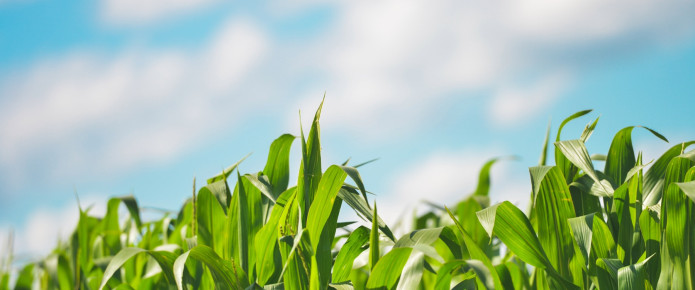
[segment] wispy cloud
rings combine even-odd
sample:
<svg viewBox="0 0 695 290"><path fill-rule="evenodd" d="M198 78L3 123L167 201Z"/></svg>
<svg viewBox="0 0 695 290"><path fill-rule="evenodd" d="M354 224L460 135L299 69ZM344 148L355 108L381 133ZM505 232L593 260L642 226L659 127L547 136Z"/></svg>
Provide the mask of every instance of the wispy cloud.
<svg viewBox="0 0 695 290"><path fill-rule="evenodd" d="M38 62L35 66L22 73L5 80L0 94L12 97L4 102L0 111L0 158L3 171L15 175L5 177L3 182L16 184L21 183L29 176L67 177L92 172L116 172L144 162L165 160L174 156L194 144L196 140L226 126L233 126L235 118L244 114L243 105L253 103L250 99L229 97L263 60L268 48L268 40L264 33L248 21L233 21L226 24L210 42L198 51L190 52L173 49L152 51L148 50L131 50L111 58L97 53L76 53L64 58Z"/></svg>
<svg viewBox="0 0 695 290"><path fill-rule="evenodd" d="M489 108L489 116L493 123L503 126L508 126L525 120L541 112L550 106L555 99L566 89L569 77L562 73L556 73L541 80L533 82L530 84L498 88L492 98Z"/></svg>
<svg viewBox="0 0 695 290"><path fill-rule="evenodd" d="M148 24L175 16L186 14L219 1L215 0L151 0L147 1L127 0L101 0L100 2L102 19L108 24L124 26L128 26Z"/></svg>
<svg viewBox="0 0 695 290"><path fill-rule="evenodd" d="M494 2L440 1L436 3L394 0L377 2L351 1L336 5L337 16L334 27L315 43L309 51L312 56L319 56L324 82L316 91L327 89L332 99L342 110L326 118L360 133L381 136L403 133L405 128L416 129L430 117L437 114L436 106L466 97L469 92L481 92L490 96L489 109L490 119L502 125L525 120L528 114L511 113L510 108L522 103L538 103L526 108L539 110L546 107L562 92L562 88L573 83L573 75L586 71L593 65L602 63L693 36L695 4L678 1L644 1L637 3L630 1L586 1L558 2L543 0L529 2L501 1ZM557 72L562 72L563 77L556 77ZM519 83L529 84L520 88Z"/></svg>
<svg viewBox="0 0 695 290"><path fill-rule="evenodd" d="M0 93L5 99L0 104L0 165L3 184L22 184L30 176L53 177L80 176L86 173L120 172L144 163L171 159L220 130L229 129L255 105L269 107L291 105L287 111L292 124L296 124L296 109L313 110L320 94L327 90L332 111L323 118L324 123L347 129L349 135L368 136L372 142L414 133L428 127L440 109L472 94L485 96L487 120L502 126L524 122L530 113L545 109L591 65L605 63L630 53L691 38L695 23L695 3L679 1L592 1L558 2L546 0L520 3L515 1L479 2L445 0L435 4L427 2L386 0L378 2L358 1L319 4L309 1L284 13L298 13L315 5L330 7L334 16L317 35L300 39L278 37L279 32L262 30L251 20L230 19L211 39L196 50L173 48L130 48L114 55L93 51L78 51L35 63L32 67L1 80ZM135 25L154 22L211 4L214 0L191 1L187 0L138 2L105 0L100 4L103 20L117 25ZM278 7L261 9L245 17L277 17ZM260 83L265 84L260 90L248 93Z"/></svg>

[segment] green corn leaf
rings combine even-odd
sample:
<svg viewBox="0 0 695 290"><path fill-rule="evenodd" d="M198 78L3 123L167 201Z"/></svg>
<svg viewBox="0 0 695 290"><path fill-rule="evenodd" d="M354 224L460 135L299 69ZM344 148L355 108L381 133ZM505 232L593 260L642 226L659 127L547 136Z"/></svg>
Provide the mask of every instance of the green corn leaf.
<svg viewBox="0 0 695 290"><path fill-rule="evenodd" d="M589 195L594 197L586 197L582 198L587 202L584 204L588 205L587 209L592 208L596 206L593 202L594 199L597 203L599 197L604 198L605 203L607 197L612 197L612 193L608 193L605 188L612 187L606 175L599 171L596 171L596 175L602 183L597 183L593 178L588 175L582 175L574 180L574 181L568 185L575 188L584 194L582 195ZM597 210L602 210L602 209L599 203ZM589 211L588 214L595 211Z"/></svg>
<svg viewBox="0 0 695 290"><path fill-rule="evenodd" d="M586 125L579 139L580 140L585 143L593 133L598 122L600 118L601 117L597 117L592 123Z"/></svg>
<svg viewBox="0 0 695 290"><path fill-rule="evenodd" d="M227 179L232 172L246 159L252 154L250 153L249 153L238 161L225 169L219 174L216 175L208 179L207 182L209 184Z"/></svg>
<svg viewBox="0 0 695 290"><path fill-rule="evenodd" d="M466 261L462 260L451 260L442 265L439 269L436 276L435 285L434 289L439 290L444 290L451 289L452 271L457 270L466 265Z"/></svg>
<svg viewBox="0 0 695 290"><path fill-rule="evenodd" d="M401 273L401 278L399 279L397 289L418 289L422 280L425 262L425 255L421 252L416 252L411 254Z"/></svg>
<svg viewBox="0 0 695 290"><path fill-rule="evenodd" d="M546 165L548 146L550 138L550 135L551 123L549 119L546 132L540 157L538 165L540 166L544 166Z"/></svg>
<svg viewBox="0 0 695 290"><path fill-rule="evenodd" d="M225 220L225 235L223 242L226 247L222 256L226 259L232 259L246 272L250 269L249 244L254 242L250 235L251 220L253 217L250 211L258 212L258 209L249 208L249 197L247 189L247 184L238 172L237 174L237 183L231 201L227 216Z"/></svg>
<svg viewBox="0 0 695 290"><path fill-rule="evenodd" d="M366 193L367 193L361 177L358 171L355 167L345 166L340 166L344 171L355 183L359 189L363 196L366 202L368 202Z"/></svg>
<svg viewBox="0 0 695 290"><path fill-rule="evenodd" d="M578 287L566 279L554 269L543 248L530 223L524 214L517 208L507 201L501 203L478 212L477 214L481 223L488 233L490 237L494 234L516 255L522 260L534 266L544 269L548 274L552 276L564 287L574 289Z"/></svg>
<svg viewBox="0 0 695 290"><path fill-rule="evenodd" d="M332 280L334 282L344 282L349 280L349 276L353 266L354 260L366 249L362 246L369 240L370 234L370 230L365 227L361 226L351 233L346 242L341 248L337 256L333 267Z"/></svg>
<svg viewBox="0 0 695 290"><path fill-rule="evenodd" d="M664 136L649 128L640 126L631 126L621 129L614 137L608 152L604 171L617 185L621 185L626 179L627 173L635 166L636 162L631 136L632 130L636 127L640 127L647 130L657 137L667 142L669 141Z"/></svg>
<svg viewBox="0 0 695 290"><path fill-rule="evenodd" d="M262 286L266 285L274 276L279 275L279 271L282 266L277 264L276 260L279 253L277 249L278 225L281 216L287 202L295 196L297 188L293 187L282 193L278 198L276 204L272 207L272 212L268 221L258 233L255 238L256 260L257 283Z"/></svg>
<svg viewBox="0 0 695 290"><path fill-rule="evenodd" d="M416 245L429 245L435 242L439 237L444 229L448 229L449 228L439 227L437 228L421 229L412 232L406 235L401 238L395 243L394 247L412 247Z"/></svg>
<svg viewBox="0 0 695 290"><path fill-rule="evenodd" d="M515 290L527 289L531 289L529 282L529 278L528 271L523 263L519 263L520 261L510 261L504 263L512 279L512 281Z"/></svg>
<svg viewBox="0 0 695 290"><path fill-rule="evenodd" d="M199 261L206 265L213 277L216 289L244 289L249 286L249 282L245 272L233 262L221 258L210 248L203 245L199 245L186 252L181 255L174 261L173 268L174 276L178 290L183 290L183 278L186 262L190 257Z"/></svg>
<svg viewBox="0 0 695 290"><path fill-rule="evenodd" d="M284 284L280 283L275 283L277 284L272 284L266 285L261 289L270 290L284 290Z"/></svg>
<svg viewBox="0 0 695 290"><path fill-rule="evenodd" d="M456 211L458 216L458 220L461 221L463 227L470 236L484 252L488 253L492 252L490 240L485 230L479 222L475 213L485 207L489 206L489 197L482 197L483 203L479 202L480 199L471 196L460 202L457 206Z"/></svg>
<svg viewBox="0 0 695 290"><path fill-rule="evenodd" d="M674 288L685 289L690 285L691 281L690 273L686 266L689 254L689 244L690 230L687 224L689 217L688 213L691 207L690 199L684 194L676 183L685 181L687 171L694 165L689 155L681 155L672 159L667 167L664 179L665 186L662 203L660 221L661 228L663 232L661 248L661 272L658 283L657 288L661 289L668 288Z"/></svg>
<svg viewBox="0 0 695 290"><path fill-rule="evenodd" d="M479 174L477 187L473 194L477 196L489 196L490 182L490 173L492 166L501 158L495 158L486 162L481 169Z"/></svg>
<svg viewBox="0 0 695 290"><path fill-rule="evenodd" d="M292 144L296 137L290 134L284 134L273 141L270 147L267 161L263 173L266 177L267 175L272 188L273 197L277 197L287 189L289 181L289 155Z"/></svg>
<svg viewBox="0 0 695 290"><path fill-rule="evenodd" d="M309 289L310 279L311 260L313 255L309 236L305 230L300 229L293 240L289 235L280 239L280 252L284 255L283 260L286 261L283 267L282 276L284 283L285 289Z"/></svg>
<svg viewBox="0 0 695 290"><path fill-rule="evenodd" d="M571 184L569 186L575 212L577 216L585 215L602 211L602 209L598 195L600 195L600 190L597 188L593 188L594 183L592 179L586 175L584 175Z"/></svg>
<svg viewBox="0 0 695 290"><path fill-rule="evenodd" d="M210 247L221 253L224 246L222 242L217 242L217 239L222 236L225 229L225 221L226 217L221 204L213 192L207 187L202 187L199 192L196 199L197 225L197 243L200 245L205 245ZM219 181L223 183L225 181Z"/></svg>
<svg viewBox="0 0 695 290"><path fill-rule="evenodd" d="M120 237L121 231L119 223L118 211L121 201L117 198L113 198L108 201L107 206L107 210L103 220L104 232L104 240L109 254L113 255L118 252L121 248L121 244Z"/></svg>
<svg viewBox="0 0 695 290"><path fill-rule="evenodd" d="M616 244L611 232L608 226L605 221L598 216L595 215L593 219L593 224L592 251L597 258L614 258L616 255Z"/></svg>
<svg viewBox="0 0 695 290"><path fill-rule="evenodd" d="M600 289L618 289L617 277L618 271L623 265L621 261L617 259L599 258L596 263L597 267L597 277L598 285Z"/></svg>
<svg viewBox="0 0 695 290"><path fill-rule="evenodd" d="M660 270L660 246L662 234L661 232L659 215L660 211L660 205L656 205L645 208L641 213L639 220L640 229L645 243L645 253L649 256L655 256L650 261L645 272L648 281L652 287L656 287L659 278Z"/></svg>
<svg viewBox="0 0 695 290"><path fill-rule="evenodd" d="M358 192L350 188L343 186L339 191L337 196L341 199L348 205L364 220L368 222L372 222L373 218L372 211L369 206L363 198L361 198ZM379 228L379 230L392 240L392 242L396 240L393 234L389 228L386 224L381 218L377 216L377 220Z"/></svg>
<svg viewBox="0 0 695 290"><path fill-rule="evenodd" d="M73 275L68 259L66 257L65 253L54 253L48 257L45 261L44 268L48 273L50 275L49 288L54 289L69 290L74 288ZM7 288L3 288L0 284L0 289L9 289ZM1 269L0 273L2 273Z"/></svg>
<svg viewBox="0 0 695 290"><path fill-rule="evenodd" d="M569 189L561 172L556 166L549 168L531 168L530 171L532 181L537 189L535 206L538 230L538 237L545 252L554 269L555 269L565 278L579 284L582 283L581 270L584 264L580 262L567 262L575 260L575 252L574 245L567 220L575 217L575 214ZM533 176L538 173L541 173L543 177Z"/></svg>
<svg viewBox="0 0 695 290"><path fill-rule="evenodd" d="M118 210L121 203L123 203L129 211L131 219L135 222L137 228L142 228L142 223L140 217L140 211L137 202L134 197L135 196L129 195L131 196L116 197L109 200L107 204L107 211L103 221L104 227L104 240L108 250L108 254L113 255L120 251L121 247L120 236L121 230L119 224Z"/></svg>
<svg viewBox="0 0 695 290"><path fill-rule="evenodd" d="M480 261L488 270L486 271L490 272L490 276L492 280L492 285L494 289L502 289L503 286L497 273L493 266L491 261L487 255L482 251L472 239L461 224L455 217L448 208L446 210L450 217L454 222L460 233L463 238L463 246L469 254L470 258L474 260ZM471 260L467 260L467 263L470 264Z"/></svg>
<svg viewBox="0 0 695 290"><path fill-rule="evenodd" d="M336 226L342 202L338 197L333 205L331 212L319 239L320 239L315 250L314 256L316 259L316 266L319 270L317 271L320 283L319 285L321 289L326 289L326 288L330 281L331 275L331 269L333 262L332 248L337 228Z"/></svg>
<svg viewBox="0 0 695 290"><path fill-rule="evenodd" d="M232 194L230 191L226 179L211 183L201 188L201 190L208 190L217 199L221 206L223 210L225 215L228 214L227 209L228 211L231 202Z"/></svg>
<svg viewBox="0 0 695 290"><path fill-rule="evenodd" d="M307 214L312 203L322 175L321 164L320 128L319 124L319 120L323 104L323 100L317 109L309 134L308 139L304 140L304 134L300 127L302 146L302 159L297 186L298 193L297 196L298 203L300 210L302 227L306 224Z"/></svg>
<svg viewBox="0 0 695 290"><path fill-rule="evenodd" d="M23 267L18 276L14 289L17 290L31 290L34 280L34 272L35 266L32 262Z"/></svg>
<svg viewBox="0 0 695 290"><path fill-rule="evenodd" d="M606 155L602 154L591 154L590 158L594 161L606 161L607 157Z"/></svg>
<svg viewBox="0 0 695 290"><path fill-rule="evenodd" d="M628 171L625 180L631 179L630 178L639 173L641 174L645 168L647 168L648 165L651 164L651 161L646 164L638 164L634 167Z"/></svg>
<svg viewBox="0 0 695 290"><path fill-rule="evenodd" d="M627 182L616 189L613 199L613 214L617 215L617 219L619 226L619 231L617 237L617 254L622 263L627 265L631 264L631 256L632 242L634 229L634 225L631 220L630 213L630 201Z"/></svg>
<svg viewBox="0 0 695 290"><path fill-rule="evenodd" d="M377 217L378 217L376 203L374 205L372 218L372 224L370 236L369 255L369 268L373 271L378 261L380 256L379 250L379 235Z"/></svg>
<svg viewBox="0 0 695 290"><path fill-rule="evenodd" d="M644 175L643 195L644 201L643 203L645 207L654 205L660 202L661 200L664 187L664 178L666 173L667 167L672 159L680 155L682 150L695 143L695 141L690 141L684 143L675 145L669 149L659 157Z"/></svg>
<svg viewBox="0 0 695 290"><path fill-rule="evenodd" d="M495 267L495 271L496 270L504 287L504 289L516 289L515 285L510 272L509 271L506 264L500 264L496 266Z"/></svg>
<svg viewBox="0 0 695 290"><path fill-rule="evenodd" d="M677 183L676 184L681 190L684 194L694 202L695 202L695 181L691 181L687 182Z"/></svg>
<svg viewBox="0 0 695 290"><path fill-rule="evenodd" d="M7 290L11 289L9 287L10 281L9 283L10 277L10 273L5 273L7 272L0 274L0 290ZM69 287L68 289L70 289Z"/></svg>
<svg viewBox="0 0 695 290"><path fill-rule="evenodd" d="M556 138L556 142L561 140L561 133L564 126L571 121L575 119L583 116L593 111L593 109L587 109L589 110L585 110L577 112L568 117L561 122L560 127L559 125L558 132Z"/></svg>
<svg viewBox="0 0 695 290"><path fill-rule="evenodd" d="M442 240L445 240L447 235L445 232L452 231L448 228L444 227L439 227L437 228L432 228L416 230L402 237L394 244L394 248L407 247L415 249L436 260L441 263L445 262L437 252L434 247L430 246L442 237Z"/></svg>
<svg viewBox="0 0 695 290"><path fill-rule="evenodd" d="M653 256L650 256L643 261L636 264L620 268L617 273L618 289L633 289L637 290L641 289L645 289L644 274L645 266Z"/></svg>
<svg viewBox="0 0 695 290"><path fill-rule="evenodd" d="M376 161L380 159L379 158L375 158L370 160L369 160L361 163L354 166L352 167L357 168L358 168L366 165ZM342 165L346 165L348 164L344 164Z"/></svg>
<svg viewBox="0 0 695 290"><path fill-rule="evenodd" d="M338 192L341 188L347 176L346 172L339 167L334 165L328 168L321 180L319 184L316 196L311 206L307 220L307 228L308 232L312 238L312 245L314 249L318 249L319 238L331 214Z"/></svg>
<svg viewBox="0 0 695 290"><path fill-rule="evenodd" d="M330 269L332 261L331 252L331 247L336 229L337 219L340 209L342 201L336 197L344 182L348 175L341 167L335 165L328 168L319 183L314 200L310 207L307 219L307 230L311 240L317 262L318 276L319 282L318 286L322 289L326 289L330 276Z"/></svg>
<svg viewBox="0 0 695 290"><path fill-rule="evenodd" d="M177 257L174 253L166 251L149 251L144 249L131 247L129 248L125 248L115 255L106 268L103 275L99 289L100 290L104 288L109 280L116 272L119 269L129 260L136 255L142 253L146 253L156 261L162 269L162 272L168 283L174 285L175 281L173 269L173 264Z"/></svg>
<svg viewBox="0 0 695 290"><path fill-rule="evenodd" d="M494 284L495 282L494 277L497 276L501 284L501 278L499 278L499 274L495 268L495 267L490 268L485 265L485 263L478 260L466 260L468 265L475 273L477 277L480 281L483 286L487 289L497 289ZM503 288L506 285L502 284ZM493 277L493 272L495 273Z"/></svg>
<svg viewBox="0 0 695 290"><path fill-rule="evenodd" d="M289 197L287 202L282 211L278 225L277 229L279 237L286 236L294 236L298 231L301 224L299 221L299 215L300 211L298 198L299 192L295 186L295 194Z"/></svg>
<svg viewBox="0 0 695 290"><path fill-rule="evenodd" d="M598 184L604 196L609 197L613 195L613 188L610 182L605 179L601 179L593 167L593 165L586 148L584 144L581 140L569 140L557 142L555 144L563 154L569 160L577 167L583 171L592 178L594 182Z"/></svg>
<svg viewBox="0 0 695 290"><path fill-rule="evenodd" d="M271 210L272 206L276 201L277 197L274 193L268 177L260 173L256 174L244 174L245 182L248 181L248 186L245 187L249 193L249 197L247 201L249 206L253 208L252 212L257 219L252 219L252 224L260 228L267 220ZM260 210L260 216L255 215L257 210Z"/></svg>
<svg viewBox="0 0 695 290"><path fill-rule="evenodd" d="M93 264L91 257L91 247L93 239L93 235L89 235L93 226L93 218L89 217L85 211L80 210L80 216L76 233L77 238L76 242L77 246L74 250L73 255L73 260L77 262L77 265L73 268L76 272L76 284L83 280L80 273L89 273Z"/></svg>
<svg viewBox="0 0 695 290"><path fill-rule="evenodd" d="M395 289L399 278L403 269L405 266L412 251L412 248L396 248L390 251L380 259L373 268L366 285L366 289Z"/></svg>
<svg viewBox="0 0 695 290"><path fill-rule="evenodd" d="M575 176L577 171L577 169L563 154L560 149L556 146L554 151L555 155L556 166L561 170L566 179L567 183L571 183ZM575 119L585 115L593 110L585 110L576 113L570 116L563 120L558 129L556 138L556 142L559 142L561 139L561 134L562 130L567 123Z"/></svg>
<svg viewBox="0 0 695 290"><path fill-rule="evenodd" d="M318 263L316 259L316 256L312 256L311 259L311 263L310 280L309 289L313 290L326 289L328 288L326 287L322 287L319 275L319 268Z"/></svg>
<svg viewBox="0 0 695 290"><path fill-rule="evenodd" d="M569 224L575 241L579 247L584 258L587 263L587 270L591 252L593 231L592 232L593 224L594 214L590 214L583 216L568 219Z"/></svg>
<svg viewBox="0 0 695 290"><path fill-rule="evenodd" d="M238 191L244 190L246 197L246 218L240 217L240 224L245 220L248 222L247 227L246 239L247 251L247 268L242 267L249 275L249 279L255 279L255 272L251 270L255 268L256 254L257 250L254 246L255 238L257 234L264 225L266 218L267 210L264 206L264 200L267 201L259 189L253 186L250 180L246 178L240 178L237 182L242 183L243 187L238 187ZM239 201L241 206L244 206L240 199ZM243 214L240 210L238 214Z"/></svg>
<svg viewBox="0 0 695 290"><path fill-rule="evenodd" d="M279 192L277 196L275 193L268 177L264 175L254 174L246 174L242 177L244 177L257 189L267 198L275 204L277 198L280 193Z"/></svg>
<svg viewBox="0 0 695 290"><path fill-rule="evenodd" d="M473 270L469 270L471 271L466 272L461 278L462 281L450 289L484 289L485 285L479 280L476 274Z"/></svg>

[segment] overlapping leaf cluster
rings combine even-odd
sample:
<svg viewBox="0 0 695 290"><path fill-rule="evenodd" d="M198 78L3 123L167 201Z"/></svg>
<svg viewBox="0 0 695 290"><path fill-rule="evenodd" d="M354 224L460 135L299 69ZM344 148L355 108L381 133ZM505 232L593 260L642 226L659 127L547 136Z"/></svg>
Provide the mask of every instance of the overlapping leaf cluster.
<svg viewBox="0 0 695 290"><path fill-rule="evenodd" d="M370 205L368 194L356 166L334 165L322 170L319 119L321 111L319 106L307 136L282 135L271 144L266 165L261 172L242 174L236 170L241 160L210 179L199 190L194 183L192 196L180 209L153 221L142 220L137 202L132 196L111 198L104 217L91 216L88 209L80 209L80 218L74 233L45 259L24 266L15 276L14 289L206 289L594 289L692 289L695 272L695 210L695 151L686 151L691 142L674 145L655 161L645 163L632 146L631 135L634 127L627 127L616 134L606 155L590 155L585 146L599 119L588 124L578 139L561 141L560 135L566 123L590 112L578 112L561 122L554 145L555 166L547 165L548 131L539 166L530 168L530 208L525 212L508 202L489 206L490 168L500 159L492 159L482 167L476 190L449 208L431 204L430 212L415 216L409 233L397 238L379 216L376 204ZM301 162L296 186L289 187L289 150L298 137L301 144ZM0 266L0 289L10 289L10 255ZM352 210L363 219L362 225L338 221L341 208ZM595 161L606 161L603 170L596 168ZM665 142L659 133L641 126ZM123 205L128 215L118 216Z"/></svg>

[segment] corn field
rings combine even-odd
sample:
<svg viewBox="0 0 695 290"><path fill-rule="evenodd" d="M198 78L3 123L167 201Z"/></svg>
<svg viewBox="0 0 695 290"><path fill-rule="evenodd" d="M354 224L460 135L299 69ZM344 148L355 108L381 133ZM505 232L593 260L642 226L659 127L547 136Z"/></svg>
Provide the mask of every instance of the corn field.
<svg viewBox="0 0 695 290"><path fill-rule="evenodd" d="M508 201L490 205L490 169L498 159L492 159L482 167L476 189L457 203L442 207L432 206L428 213L415 216L408 234L397 237L379 215L378 210L358 171L362 165L338 164L322 169L319 118L322 110L319 105L307 136L300 129L300 136L282 135L271 144L266 164L262 171L242 174L236 170L241 160L209 179L199 189L194 179L191 196L177 212L163 214L159 220L142 220L138 203L133 196L110 198L104 217L91 216L88 208L80 208L79 222L68 240L60 242L49 256L12 271L12 251L4 256L0 268L0 289L239 289L692 289L695 280L695 150L686 150L694 141L674 145L654 161L645 160L633 147L631 135L634 129L645 130L668 142L662 135L646 127L627 127L616 133L607 153L590 155L585 146L599 119L588 124L578 139L560 140L562 128L569 122L590 112L582 110L560 123L554 143L550 144L549 127L538 166L530 167L529 209L520 209ZM302 155L296 185L290 187L290 147L299 139ZM354 211L363 221L359 223L338 221L340 210ZM554 166L546 156L548 149L554 150ZM597 159L606 163L602 170L594 166ZM122 204L128 213L119 215Z"/></svg>

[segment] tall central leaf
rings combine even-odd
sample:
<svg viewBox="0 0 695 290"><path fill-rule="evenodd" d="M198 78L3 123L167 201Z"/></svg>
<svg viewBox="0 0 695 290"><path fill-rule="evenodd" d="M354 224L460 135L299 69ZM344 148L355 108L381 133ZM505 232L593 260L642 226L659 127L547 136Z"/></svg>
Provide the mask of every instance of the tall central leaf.
<svg viewBox="0 0 695 290"><path fill-rule="evenodd" d="M337 196L338 192L341 188L347 176L344 170L338 166L334 165L329 167L319 184L314 201L311 205L307 219L307 229L316 258L318 273L319 284L322 289L326 289L330 276L330 269L332 265L331 247L336 228L338 214L342 201Z"/></svg>
<svg viewBox="0 0 695 290"><path fill-rule="evenodd" d="M315 114L309 134L308 139L305 140L303 130L300 126L301 133L302 151L302 160L300 168L297 189L297 194L301 216L301 221L302 225L306 224L308 212L314 198L314 195L318 188L322 176L321 163L321 158L320 131L319 120L323 104L323 100Z"/></svg>
<svg viewBox="0 0 695 290"><path fill-rule="evenodd" d="M563 277L580 285L583 281L581 273L583 266L575 249L569 225L568 219L576 217L570 192L561 171L556 167L534 167L529 170L534 183L540 180L540 184L533 187L538 189L536 194L535 209L536 213L539 239L552 265Z"/></svg>

